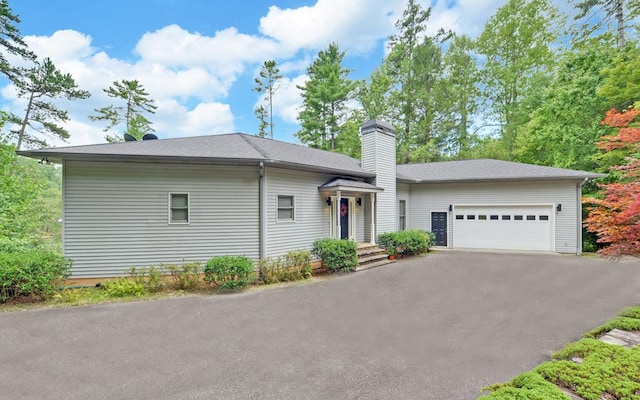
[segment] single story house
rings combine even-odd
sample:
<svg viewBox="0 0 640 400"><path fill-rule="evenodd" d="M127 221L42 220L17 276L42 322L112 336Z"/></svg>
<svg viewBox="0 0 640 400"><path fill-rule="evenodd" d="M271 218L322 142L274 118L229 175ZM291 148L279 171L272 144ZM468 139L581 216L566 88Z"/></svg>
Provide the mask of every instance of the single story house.
<svg viewBox="0 0 640 400"><path fill-rule="evenodd" d="M20 155L63 164L63 253L74 261L72 272L74 279L119 276L130 267L206 260L217 255L245 255L255 259L278 256L292 250L309 249L316 238L333 237L373 243L379 233L414 228L435 232L437 246L450 248L499 249L569 253L581 253L581 189L586 180L603 176L593 173L487 159L396 165L395 132L389 124L373 119L362 126L362 161L339 154L240 133L20 151Z"/></svg>

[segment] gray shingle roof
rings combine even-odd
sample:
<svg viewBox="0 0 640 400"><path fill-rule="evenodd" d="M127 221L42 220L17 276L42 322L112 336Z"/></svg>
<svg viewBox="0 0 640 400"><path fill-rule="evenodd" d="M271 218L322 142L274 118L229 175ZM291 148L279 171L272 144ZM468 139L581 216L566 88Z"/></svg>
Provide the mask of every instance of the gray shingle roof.
<svg viewBox="0 0 640 400"><path fill-rule="evenodd" d="M301 169L339 173L350 176L371 177L375 175L360 168L360 161L342 154L324 151L290 143L267 139L245 134L237 133L170 139L165 139L109 144L102 144L20 151L19 154L34 158L46 158L53 162L65 159L151 160L156 161L231 163L255 163L262 162Z"/></svg>
<svg viewBox="0 0 640 400"><path fill-rule="evenodd" d="M599 178L606 175L589 172L572 170L489 159L478 159L474 160L468 160L397 165L397 176L399 180L407 182L418 182L433 183L508 180L528 180L569 179Z"/></svg>
<svg viewBox="0 0 640 400"><path fill-rule="evenodd" d="M321 190L349 190L356 191L360 190L366 192L380 192L384 190L372 184L365 182L342 178L336 178L318 187Z"/></svg>
<svg viewBox="0 0 640 400"><path fill-rule="evenodd" d="M295 144L238 133L170 139L165 139L109 144L101 144L21 151L18 154L34 158L46 158L51 161L70 159L128 161L188 162L242 164L256 164L260 162L290 168L368 178L375 175L361 168L360 161L345 155L311 148ZM470 160L397 165L397 177L402 182L455 182L540 179L572 179L597 178L605 175L594 173L488 159Z"/></svg>

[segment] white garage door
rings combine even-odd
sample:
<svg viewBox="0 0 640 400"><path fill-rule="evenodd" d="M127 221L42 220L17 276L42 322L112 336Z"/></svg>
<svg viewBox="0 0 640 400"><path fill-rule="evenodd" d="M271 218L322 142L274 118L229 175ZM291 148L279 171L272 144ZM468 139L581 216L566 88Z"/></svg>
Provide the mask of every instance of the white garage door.
<svg viewBox="0 0 640 400"><path fill-rule="evenodd" d="M528 205L526 206L454 206L453 214L453 247L458 248L491 249L520 250L553 251L554 247L553 240L554 210L552 205Z"/></svg>

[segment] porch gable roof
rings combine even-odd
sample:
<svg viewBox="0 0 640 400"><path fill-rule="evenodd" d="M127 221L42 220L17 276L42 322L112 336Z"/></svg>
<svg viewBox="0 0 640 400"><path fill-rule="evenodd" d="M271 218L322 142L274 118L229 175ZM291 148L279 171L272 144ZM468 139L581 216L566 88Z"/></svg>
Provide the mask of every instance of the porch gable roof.
<svg viewBox="0 0 640 400"><path fill-rule="evenodd" d="M372 193L377 193L382 192L385 190L372 184L365 182L342 178L336 178L318 187L319 191L336 191Z"/></svg>

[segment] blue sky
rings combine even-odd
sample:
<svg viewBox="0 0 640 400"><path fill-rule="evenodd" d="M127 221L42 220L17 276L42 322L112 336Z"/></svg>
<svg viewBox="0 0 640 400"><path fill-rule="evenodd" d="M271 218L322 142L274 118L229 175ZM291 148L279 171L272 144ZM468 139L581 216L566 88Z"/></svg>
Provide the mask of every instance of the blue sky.
<svg viewBox="0 0 640 400"><path fill-rule="evenodd" d="M28 44L40 57L50 57L62 71L71 73L81 87L93 93L90 100L59 103L70 112L71 120L66 126L71 134L70 145L105 142L102 125L87 118L95 109L114 102L101 92L118 79L138 79L157 102L158 112L150 117L159 137L164 138L235 132L256 133L257 125L253 110L259 98L251 89L260 64L266 59L276 59L284 75L274 99L275 139L295 142L294 134L298 129L296 118L301 99L295 85L304 84L306 68L318 52L335 40L347 54L344 65L354 70L351 78L364 79L382 61L387 36L394 33L394 24L404 9L407 0L256 0L250 1L188 0L121 0L99 1L73 0L10 0L9 5L22 20L19 27ZM489 17L505 0L435 0L423 6L434 8L428 29L434 33L441 27L476 37ZM13 87L1 81L1 108L21 115L25 103L16 97Z"/></svg>

